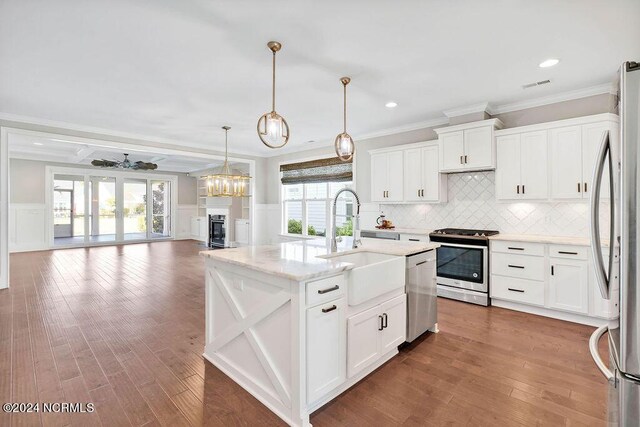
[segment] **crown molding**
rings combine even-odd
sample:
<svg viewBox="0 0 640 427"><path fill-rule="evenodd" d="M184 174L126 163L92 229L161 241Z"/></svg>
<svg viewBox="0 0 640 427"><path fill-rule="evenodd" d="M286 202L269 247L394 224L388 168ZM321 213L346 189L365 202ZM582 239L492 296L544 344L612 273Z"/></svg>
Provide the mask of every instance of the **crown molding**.
<svg viewBox="0 0 640 427"><path fill-rule="evenodd" d="M182 149L184 153L197 152L201 154L220 153L224 153L224 145L207 147L200 144L188 141L160 138L153 136L141 134L125 132L85 125L80 125L72 123L32 117L0 112L0 122L5 121L10 123L2 126L21 128L19 125L41 126L47 128L46 132L55 133L55 130L82 132L92 134L92 136L82 138L104 139L113 142L133 142L133 140L143 146L158 149ZM260 157L260 155L253 152L235 150L229 155L240 155L256 157Z"/></svg>
<svg viewBox="0 0 640 427"><path fill-rule="evenodd" d="M445 110L443 110L443 114L450 119L451 118L475 113L479 113L488 112L489 106L489 102L485 102L476 104Z"/></svg>
<svg viewBox="0 0 640 427"><path fill-rule="evenodd" d="M573 100L607 93L616 95L617 91L616 86L612 83L598 85L585 88L537 98L505 104L494 106L489 105L487 111L491 115L501 114L516 111L543 106L561 102Z"/></svg>

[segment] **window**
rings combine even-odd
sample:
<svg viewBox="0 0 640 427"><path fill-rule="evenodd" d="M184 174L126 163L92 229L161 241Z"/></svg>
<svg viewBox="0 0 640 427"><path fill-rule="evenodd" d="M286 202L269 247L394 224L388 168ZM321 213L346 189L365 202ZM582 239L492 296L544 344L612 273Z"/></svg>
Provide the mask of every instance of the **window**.
<svg viewBox="0 0 640 427"><path fill-rule="evenodd" d="M351 187L352 182L316 182L300 184L282 184L283 216L282 233L306 236L326 236L330 230L331 212L333 197L340 188ZM336 222L338 235L352 236L352 224L353 204L352 196L348 193L339 198L336 208Z"/></svg>

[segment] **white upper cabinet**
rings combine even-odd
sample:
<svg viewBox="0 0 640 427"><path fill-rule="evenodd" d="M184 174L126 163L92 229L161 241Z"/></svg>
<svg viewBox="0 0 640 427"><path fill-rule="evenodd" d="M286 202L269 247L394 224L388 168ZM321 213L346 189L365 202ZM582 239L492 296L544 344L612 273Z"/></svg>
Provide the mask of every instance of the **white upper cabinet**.
<svg viewBox="0 0 640 427"><path fill-rule="evenodd" d="M404 157L402 151L389 151L387 152L376 153L371 155L371 200L381 202L392 202L403 201L403 189L404 185L403 178L403 167Z"/></svg>
<svg viewBox="0 0 640 427"><path fill-rule="evenodd" d="M551 173L551 197L555 199L567 199L582 198L582 190L583 186L582 171L583 167L582 160L582 149L581 126L570 126L559 128L551 129L549 133Z"/></svg>
<svg viewBox="0 0 640 427"><path fill-rule="evenodd" d="M439 147L437 141L428 141L371 151L371 201L376 202L429 202L429 203L446 201L446 176L439 173Z"/></svg>
<svg viewBox="0 0 640 427"><path fill-rule="evenodd" d="M496 195L496 199L546 199L548 195L547 166L547 131L538 131L526 133L498 136L497 139Z"/></svg>
<svg viewBox="0 0 640 427"><path fill-rule="evenodd" d="M494 130L503 127L502 122L496 118L482 121L436 129L439 138L440 160L440 172L453 172L496 169L496 162Z"/></svg>
<svg viewBox="0 0 640 427"><path fill-rule="evenodd" d="M437 143L433 143L427 146L411 148L404 150L404 201L409 202L441 202L446 201L446 176L439 173L439 162L438 147Z"/></svg>
<svg viewBox="0 0 640 427"><path fill-rule="evenodd" d="M616 144L618 140L618 116L610 114L597 115L502 130L496 132L497 165L496 170L496 198L500 200L529 199L549 199L554 200L589 199L593 186L592 177L597 157L605 130L609 130L612 144ZM601 198L609 197L608 167L606 166L602 183Z"/></svg>
<svg viewBox="0 0 640 427"><path fill-rule="evenodd" d="M443 170L461 169L464 165L464 146L463 142L464 134L463 130L455 132L447 133L439 136L441 156L441 164L440 169Z"/></svg>

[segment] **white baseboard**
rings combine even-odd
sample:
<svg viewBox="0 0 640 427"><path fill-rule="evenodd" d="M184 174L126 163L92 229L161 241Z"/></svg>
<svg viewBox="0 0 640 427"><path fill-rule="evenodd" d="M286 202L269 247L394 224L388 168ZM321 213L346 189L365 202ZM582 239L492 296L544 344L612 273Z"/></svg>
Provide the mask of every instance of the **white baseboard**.
<svg viewBox="0 0 640 427"><path fill-rule="evenodd" d="M543 307L539 307L491 298L491 305L493 306L518 311L524 312L541 316L553 318L566 321L598 327L606 324L615 323L617 320L610 320L584 315L553 310Z"/></svg>

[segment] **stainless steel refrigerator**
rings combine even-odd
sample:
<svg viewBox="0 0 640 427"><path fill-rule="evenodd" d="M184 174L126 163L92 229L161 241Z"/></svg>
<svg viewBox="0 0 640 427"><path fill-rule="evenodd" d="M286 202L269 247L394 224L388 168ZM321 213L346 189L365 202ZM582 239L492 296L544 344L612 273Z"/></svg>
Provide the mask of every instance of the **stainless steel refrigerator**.
<svg viewBox="0 0 640 427"><path fill-rule="evenodd" d="M610 383L608 412L610 425L635 426L640 425L640 192L640 63L626 61L619 70L618 108L620 117L620 135L612 135L605 131L594 171L594 190L591 196L591 246L598 285L604 298L613 299L619 308L619 321L596 329L590 340L590 350L595 363ZM598 342L601 336L607 332L610 358L608 365L598 352ZM602 230L600 226L600 205L609 205L609 225ZM601 200L601 187L606 181L610 198ZM603 252L608 254L608 263L604 262Z"/></svg>

